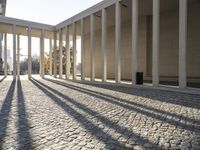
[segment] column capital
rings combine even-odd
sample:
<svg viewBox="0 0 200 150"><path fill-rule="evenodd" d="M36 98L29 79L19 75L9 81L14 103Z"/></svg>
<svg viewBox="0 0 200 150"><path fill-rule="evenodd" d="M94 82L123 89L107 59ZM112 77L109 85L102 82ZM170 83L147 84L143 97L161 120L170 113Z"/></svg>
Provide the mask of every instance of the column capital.
<svg viewBox="0 0 200 150"><path fill-rule="evenodd" d="M28 26L28 30L31 30L33 28L30 26Z"/></svg>

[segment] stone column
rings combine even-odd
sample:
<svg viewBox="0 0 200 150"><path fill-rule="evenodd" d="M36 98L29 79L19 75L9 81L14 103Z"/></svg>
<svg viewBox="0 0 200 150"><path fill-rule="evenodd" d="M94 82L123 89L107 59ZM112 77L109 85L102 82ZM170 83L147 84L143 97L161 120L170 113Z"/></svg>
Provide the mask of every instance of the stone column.
<svg viewBox="0 0 200 150"><path fill-rule="evenodd" d="M40 65L41 73L41 77L44 78L44 29L42 29L41 32L41 40L40 38L41 50L40 48L41 54L40 52L41 56L41 61Z"/></svg>
<svg viewBox="0 0 200 150"><path fill-rule="evenodd" d="M3 61L2 56L3 58L2 53L2 45L3 35L4 34L0 33L0 72L3 71Z"/></svg>
<svg viewBox="0 0 200 150"><path fill-rule="evenodd" d="M39 69L40 67L39 73L41 77L41 73L42 67L41 69L42 64L41 66L42 60L42 43L41 34L40 37L40 63L39 67L40 65Z"/></svg>
<svg viewBox="0 0 200 150"><path fill-rule="evenodd" d="M54 57L53 55L54 63L54 76L56 79L57 75L57 33L58 32L54 31Z"/></svg>
<svg viewBox="0 0 200 150"><path fill-rule="evenodd" d="M132 0L132 84L135 85L136 83L136 73L138 69L138 63L137 59L138 55L137 56L138 42L138 0Z"/></svg>
<svg viewBox="0 0 200 150"><path fill-rule="evenodd" d="M106 82L107 78L107 13L106 8L103 8L102 11L102 82Z"/></svg>
<svg viewBox="0 0 200 150"><path fill-rule="evenodd" d="M49 75L52 76L52 39L49 39L49 52L50 64Z"/></svg>
<svg viewBox="0 0 200 150"><path fill-rule="evenodd" d="M63 71L63 67L62 58L63 54L62 47L63 49L62 42L62 29L60 29L59 32L59 78L62 79Z"/></svg>
<svg viewBox="0 0 200 150"><path fill-rule="evenodd" d="M71 67L70 62L70 54L69 39L69 26L67 26L66 29L66 79L69 79L70 75L70 65Z"/></svg>
<svg viewBox="0 0 200 150"><path fill-rule="evenodd" d="M2 33L0 33L0 60L2 58L2 39L3 39L3 34ZM1 69L1 68L0 69ZM0 70L1 71L1 70Z"/></svg>
<svg viewBox="0 0 200 150"><path fill-rule="evenodd" d="M76 47L77 49L76 44L76 24L74 21L73 26L73 80L76 80L77 69L76 64Z"/></svg>
<svg viewBox="0 0 200 150"><path fill-rule="evenodd" d="M31 27L28 27L28 78L31 79L32 69L32 60L31 53L32 53L31 50L32 52L31 47L31 41L32 43L31 38Z"/></svg>
<svg viewBox="0 0 200 150"><path fill-rule="evenodd" d="M13 38L13 80L16 80L16 25L14 24L12 28Z"/></svg>
<svg viewBox="0 0 200 150"><path fill-rule="evenodd" d="M84 69L85 65L85 59L84 61L85 57L83 56L85 56L84 41L84 18L82 18L81 21L81 80L85 80L85 67Z"/></svg>
<svg viewBox="0 0 200 150"><path fill-rule="evenodd" d="M94 41L95 34L94 31L95 30L94 27L95 29L94 24L94 14L91 14L90 17L90 58L91 62L90 66L91 64L90 69L91 73L90 71L91 81L94 81L95 79L95 68L94 53L94 44L95 46Z"/></svg>
<svg viewBox="0 0 200 150"><path fill-rule="evenodd" d="M20 77L20 36L18 33L17 38L17 76L19 80Z"/></svg>
<svg viewBox="0 0 200 150"><path fill-rule="evenodd" d="M7 59L7 33L5 33L4 36L4 74L6 78L7 76L7 75L8 67L7 69L8 64Z"/></svg>
<svg viewBox="0 0 200 150"><path fill-rule="evenodd" d="M186 66L187 58L186 60L187 44L187 0L179 0L179 87L181 88L185 88L187 85L187 79Z"/></svg>
<svg viewBox="0 0 200 150"><path fill-rule="evenodd" d="M115 4L115 79L116 83L120 83L121 79L121 58L120 54L121 44L121 6L118 0Z"/></svg>
<svg viewBox="0 0 200 150"><path fill-rule="evenodd" d="M153 86L158 86L159 84L159 34L160 36L159 30L160 32L159 28L160 12L159 13L160 7L160 0L153 0L153 63L152 74Z"/></svg>

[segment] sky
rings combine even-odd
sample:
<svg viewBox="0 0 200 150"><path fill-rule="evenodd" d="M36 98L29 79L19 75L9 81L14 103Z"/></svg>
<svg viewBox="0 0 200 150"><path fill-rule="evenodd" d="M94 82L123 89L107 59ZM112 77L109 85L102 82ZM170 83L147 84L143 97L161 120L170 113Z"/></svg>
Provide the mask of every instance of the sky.
<svg viewBox="0 0 200 150"><path fill-rule="evenodd" d="M6 12L6 16L9 17L27 20L37 22L53 25L55 25L67 19L88 8L102 1L103 0L7 0ZM20 57L20 59L24 59L27 55L28 54L27 49L28 45L27 44L27 37L20 37L20 46L21 50L20 53L25 56L24 57ZM39 39L33 38L32 39L32 55L39 55ZM81 58L80 53L80 41L77 41L77 63L79 63ZM12 49L12 36L8 34L8 48ZM45 52L49 52L49 44L47 40L45 42Z"/></svg>
<svg viewBox="0 0 200 150"><path fill-rule="evenodd" d="M7 0L6 15L6 16L11 17L28 20L44 23L48 24L55 25L61 22L90 7L102 1L103 0Z"/></svg>

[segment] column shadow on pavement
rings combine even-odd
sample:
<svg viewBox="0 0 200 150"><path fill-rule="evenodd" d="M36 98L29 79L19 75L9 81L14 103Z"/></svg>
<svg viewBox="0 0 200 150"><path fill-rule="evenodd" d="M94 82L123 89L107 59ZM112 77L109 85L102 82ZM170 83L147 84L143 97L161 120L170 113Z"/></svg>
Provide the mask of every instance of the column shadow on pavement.
<svg viewBox="0 0 200 150"><path fill-rule="evenodd" d="M33 146L30 132L29 130L28 115L26 110L25 101L22 85L20 80L17 80L17 101L18 117L18 134L17 138L18 144L18 149L33 149Z"/></svg>
<svg viewBox="0 0 200 150"><path fill-rule="evenodd" d="M4 76L1 80L0 78L0 83L7 77Z"/></svg>
<svg viewBox="0 0 200 150"><path fill-rule="evenodd" d="M87 82L77 81L70 81L72 82L81 84L85 85L94 86L99 88L103 88L119 92L130 94L138 96L156 100L163 102L174 104L178 105L183 106L200 109L200 105L199 100L200 102L200 97L199 95L189 94L179 93L171 91L167 91L156 89L142 88L128 87L117 85L110 85L98 83L90 82L92 83ZM168 98L167 100L165 97L166 95ZM191 100L188 100L189 99Z"/></svg>
<svg viewBox="0 0 200 150"><path fill-rule="evenodd" d="M68 88L71 89L96 97L102 100L119 106L129 110L134 111L152 118L157 119L164 122L180 127L186 130L197 132L200 132L200 120L197 120L190 118L177 114L154 108L130 101L112 96L107 94L94 91L77 86L67 84L62 82L49 79L44 79L51 82ZM186 122L188 122L191 124L186 124L177 120L182 120ZM170 116L170 119L166 117L166 116ZM159 113L163 115L156 114Z"/></svg>
<svg viewBox="0 0 200 150"><path fill-rule="evenodd" d="M3 145L6 134L7 126L8 126L9 116L11 111L11 107L14 93L16 82L17 81L12 81L12 82L9 89L3 102L1 107L0 114L0 149L3 149Z"/></svg>
<svg viewBox="0 0 200 150"><path fill-rule="evenodd" d="M142 145L146 143L150 143L154 148L155 149L160 149L158 146L153 143L152 144L149 140L142 137L134 133L130 130L124 127L119 125L105 117L101 115L97 112L93 110L90 109L84 105L69 97L52 88L45 84L35 79L33 79L32 82L48 96L57 103L65 110L66 110L68 113L70 109L70 115L76 118L76 113L80 118L84 118L84 119L80 121L81 120L77 119L87 130L91 132L100 140L106 144L108 149L112 148L112 145L109 144L109 141L113 141L119 148L126 148L125 145L122 144L111 136L105 133L99 127L94 125L93 123L88 120L81 114L75 110L71 108L61 99L54 95L55 94L61 97L67 101L65 102L68 102L72 104L79 109L85 112L94 117L100 121L108 127L111 128L120 134L131 140L136 141L142 146ZM87 128L91 126L92 123L94 127L94 128L98 128L98 130ZM89 124L87 123L85 125L85 122L90 122ZM100 134L97 133L100 132ZM97 136L100 135L102 136Z"/></svg>

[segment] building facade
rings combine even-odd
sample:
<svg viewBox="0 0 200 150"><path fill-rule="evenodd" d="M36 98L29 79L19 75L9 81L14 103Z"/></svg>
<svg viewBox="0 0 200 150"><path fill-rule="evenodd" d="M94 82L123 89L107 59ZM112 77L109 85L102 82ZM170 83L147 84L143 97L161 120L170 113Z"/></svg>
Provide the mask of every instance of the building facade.
<svg viewBox="0 0 200 150"><path fill-rule="evenodd" d="M184 62L179 62L180 54L179 56L180 45L179 41L182 36L179 39L179 32L183 33L179 27L179 1L158 1L159 5L159 16L156 21L160 22L153 33L153 24L155 27L155 23L153 13L153 1L142 1L138 1L138 14L137 37L137 72L144 72L144 81L152 83L153 67L153 60L156 60L155 55L153 59L153 50L158 49L157 56L157 78L159 78L159 83L173 82L178 84L179 80L179 65L185 64L186 79L188 83L200 83L200 69L198 69L200 65L200 41L200 32L199 28L200 24L200 19L197 18L200 14L199 7L200 9L200 1L188 1L187 10L187 19L185 24L187 24L187 30L184 36L186 36L185 43L186 52ZM120 7L121 15L120 44L120 57L118 56L120 60L120 72L121 80L132 80L132 74L133 42L132 35L132 12L131 1L121 1ZM115 37L116 31L116 27L114 15L115 6L111 6L106 9L107 15L107 42L106 46L107 60L106 58L107 66L107 79L115 79L116 73L116 49L116 41ZM95 69L94 73L96 78L102 78L102 61L104 56L102 54L102 28L97 26L102 24L102 20L97 16L101 16L101 12L98 12L98 15L94 15L95 28L97 28L94 33L94 63ZM91 36L89 32L86 32L84 44L85 54L85 76L90 77L91 73L90 62L91 64L90 47L90 40ZM156 45L153 45L153 39L157 31L158 37ZM86 24L89 24L90 19L88 16L85 20ZM180 73L181 76L184 73Z"/></svg>

